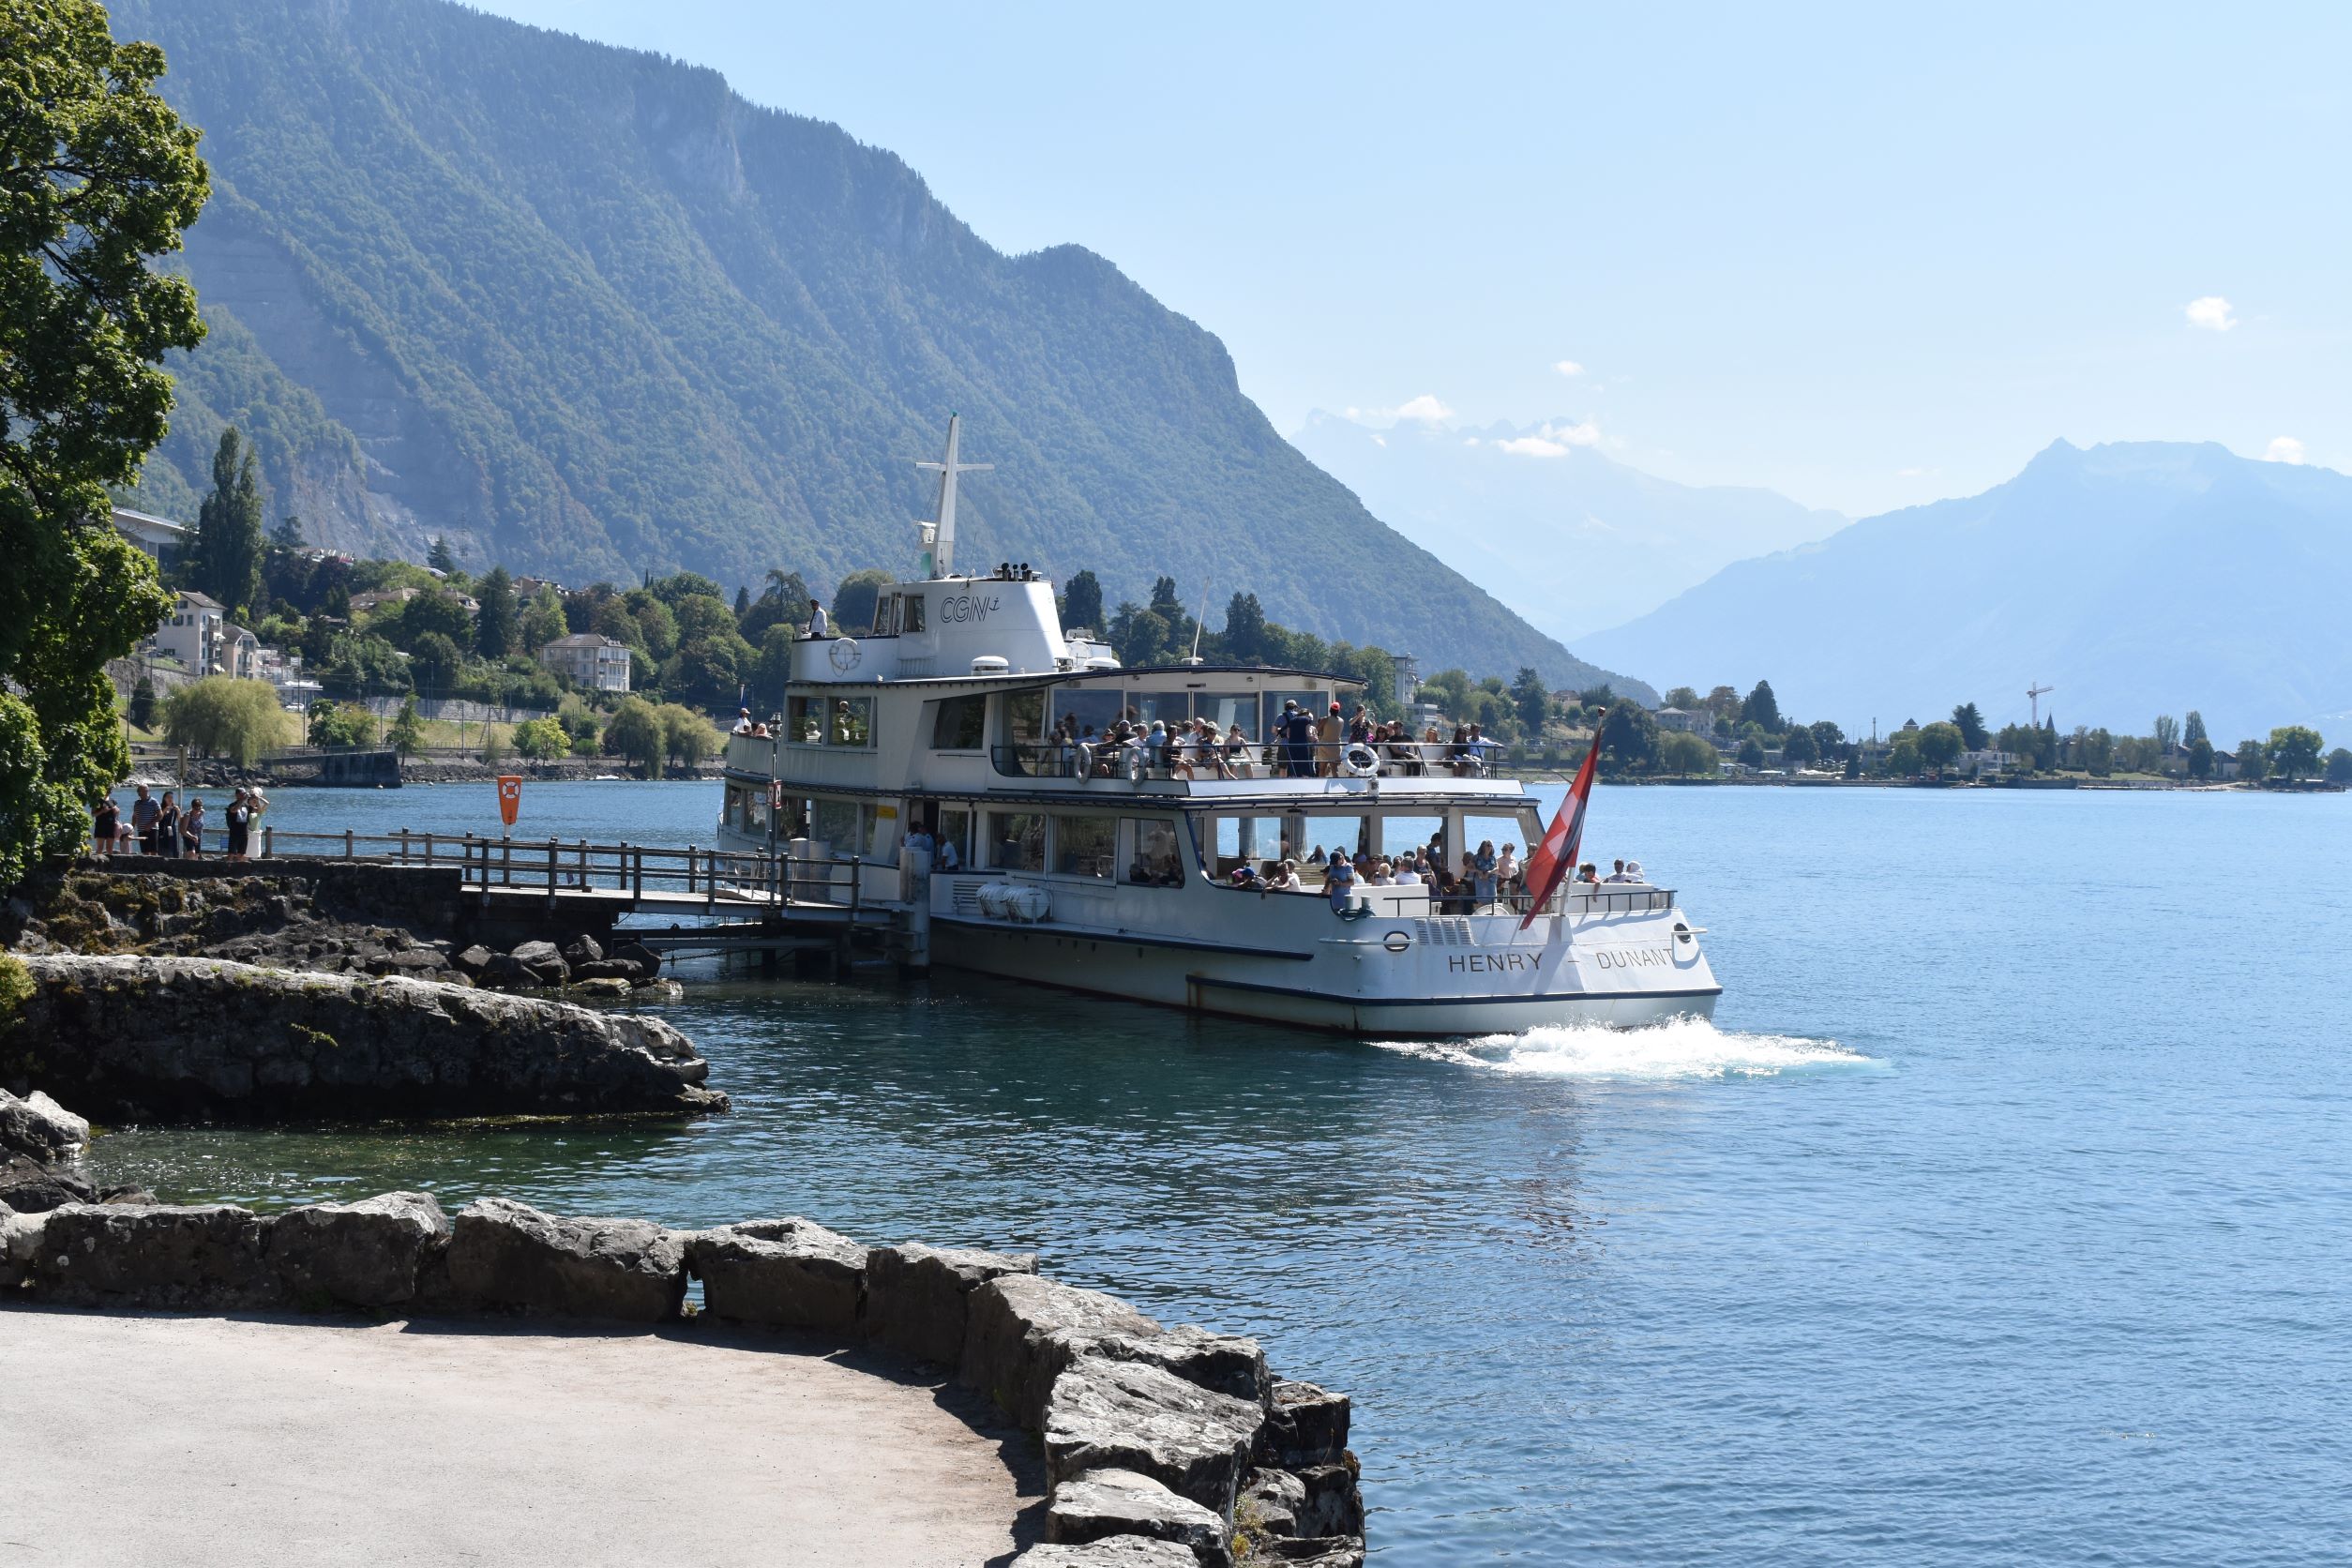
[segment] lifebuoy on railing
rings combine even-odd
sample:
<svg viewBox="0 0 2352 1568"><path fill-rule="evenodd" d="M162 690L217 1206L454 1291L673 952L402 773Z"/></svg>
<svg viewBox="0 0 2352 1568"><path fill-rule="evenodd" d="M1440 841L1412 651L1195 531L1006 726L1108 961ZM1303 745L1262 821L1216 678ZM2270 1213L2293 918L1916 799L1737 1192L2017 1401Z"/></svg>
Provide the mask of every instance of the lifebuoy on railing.
<svg viewBox="0 0 2352 1568"><path fill-rule="evenodd" d="M1349 776L1365 777L1376 776L1380 772L1380 764L1378 753L1367 744L1361 742L1349 743L1342 754L1342 766Z"/></svg>
<svg viewBox="0 0 2352 1568"><path fill-rule="evenodd" d="M1140 784L1145 776L1145 762L1140 750L1134 747L1124 747L1116 763L1120 776L1132 784Z"/></svg>

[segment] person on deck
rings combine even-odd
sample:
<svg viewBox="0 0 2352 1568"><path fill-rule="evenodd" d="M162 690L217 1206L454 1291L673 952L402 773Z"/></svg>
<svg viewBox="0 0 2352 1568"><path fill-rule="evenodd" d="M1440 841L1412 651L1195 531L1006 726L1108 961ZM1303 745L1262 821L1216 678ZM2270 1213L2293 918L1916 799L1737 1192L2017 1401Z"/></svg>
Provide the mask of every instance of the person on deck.
<svg viewBox="0 0 2352 1568"><path fill-rule="evenodd" d="M1316 776L1325 777L1336 776L1339 769L1344 729L1340 704L1334 701L1316 727L1317 750L1316 755Z"/></svg>
<svg viewBox="0 0 2352 1568"><path fill-rule="evenodd" d="M1314 719L1294 699L1286 699L1279 725L1279 731L1284 748L1286 776L1296 777L1309 776L1312 773Z"/></svg>
<svg viewBox="0 0 2352 1568"><path fill-rule="evenodd" d="M1604 879L1604 882L1615 884L1631 882L1636 879L1627 874L1625 862L1621 859L1618 859L1613 862L1613 872Z"/></svg>
<svg viewBox="0 0 2352 1568"><path fill-rule="evenodd" d="M827 613L823 606L813 598L810 602L810 612L807 636L811 640L823 640L828 634L829 628Z"/></svg>
<svg viewBox="0 0 2352 1568"><path fill-rule="evenodd" d="M248 792L241 788L234 792L225 813L227 842L227 858L234 861L248 859L251 813Z"/></svg>
<svg viewBox="0 0 2352 1568"><path fill-rule="evenodd" d="M1356 871L1344 855L1334 852L1326 866L1324 875L1325 885L1334 910L1337 912L1348 910L1356 880Z"/></svg>
<svg viewBox="0 0 2352 1568"><path fill-rule="evenodd" d="M139 854L149 855L157 853L157 823L158 805L152 795L148 786L143 783L137 786L131 810L131 826L136 838Z"/></svg>

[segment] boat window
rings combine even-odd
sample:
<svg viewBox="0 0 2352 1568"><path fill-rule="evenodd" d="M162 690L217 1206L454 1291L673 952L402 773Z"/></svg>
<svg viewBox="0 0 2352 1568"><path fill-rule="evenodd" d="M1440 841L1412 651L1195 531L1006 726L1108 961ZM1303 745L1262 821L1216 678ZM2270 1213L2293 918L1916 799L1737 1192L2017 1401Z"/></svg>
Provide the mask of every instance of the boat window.
<svg viewBox="0 0 2352 1568"><path fill-rule="evenodd" d="M1379 820L1378 840L1381 853L1391 857L1437 843L1435 853L1442 854L1446 852L1441 837L1443 819L1437 815L1419 816L1383 814Z"/></svg>
<svg viewBox="0 0 2352 1568"><path fill-rule="evenodd" d="M937 705L930 746L936 750L974 751L981 749L984 744L987 698L984 693L942 699Z"/></svg>
<svg viewBox="0 0 2352 1568"><path fill-rule="evenodd" d="M1058 817L1054 823L1056 869L1064 874L1109 880L1115 860L1117 818L1109 816Z"/></svg>
<svg viewBox="0 0 2352 1568"><path fill-rule="evenodd" d="M1513 846L1517 859L1524 862L1542 832L1532 812L1508 814L1463 814L1461 841L1453 848L1458 872L1462 860L1475 853L1482 842L1491 841L1498 855L1506 845Z"/></svg>
<svg viewBox="0 0 2352 1568"><path fill-rule="evenodd" d="M1053 690L1053 726L1059 728L1067 720L1074 720L1078 733L1083 738L1106 735L1122 716L1124 705L1122 693L1114 689L1095 689L1063 687Z"/></svg>
<svg viewBox="0 0 2352 1568"><path fill-rule="evenodd" d="M827 742L832 745L853 747L870 747L873 744L872 721L873 699L869 697L836 699L827 724Z"/></svg>
<svg viewBox="0 0 2352 1568"><path fill-rule="evenodd" d="M832 855L845 857L860 853L867 837L867 824L870 820L870 807L862 810L857 802L820 798L813 803L812 836Z"/></svg>
<svg viewBox="0 0 2352 1568"><path fill-rule="evenodd" d="M972 812L966 807L940 807L936 814L934 836L938 848L935 852L934 866L941 869L957 869L972 866L971 837Z"/></svg>
<svg viewBox="0 0 2352 1568"><path fill-rule="evenodd" d="M1119 716L1147 731L1152 723L1158 721L1171 728L1189 722L1190 711L1189 693L1185 691L1128 690L1125 694Z"/></svg>
<svg viewBox="0 0 2352 1568"><path fill-rule="evenodd" d="M1002 870L1043 871L1045 867L1046 817L1040 813L990 812L991 865Z"/></svg>
<svg viewBox="0 0 2352 1568"><path fill-rule="evenodd" d="M918 594L904 596L902 603L902 618L901 630L907 633L921 633L925 628L925 599Z"/></svg>
<svg viewBox="0 0 2352 1568"><path fill-rule="evenodd" d="M1017 746L1034 746L1042 740L1044 731L1045 693L1038 688L1009 693L1004 701L1008 742Z"/></svg>
<svg viewBox="0 0 2352 1568"><path fill-rule="evenodd" d="M872 623L869 635L882 636L894 634L896 630L896 614L899 601L897 595L881 595L875 600Z"/></svg>
<svg viewBox="0 0 2352 1568"><path fill-rule="evenodd" d="M795 743L812 745L824 745L825 733L823 701L821 697L795 695L788 697L786 717L786 738Z"/></svg>
<svg viewBox="0 0 2352 1568"><path fill-rule="evenodd" d="M1130 855L1123 880L1132 885L1181 888L1187 881L1177 821L1169 818L1125 818Z"/></svg>
<svg viewBox="0 0 2352 1568"><path fill-rule="evenodd" d="M1194 713L1196 716L1210 718L1215 722L1220 735L1227 734L1231 727L1238 724L1244 736L1254 746L1261 740L1259 695L1254 692L1202 692L1194 693Z"/></svg>
<svg viewBox="0 0 2352 1568"><path fill-rule="evenodd" d="M1284 819L1274 816L1219 815L1210 819L1210 831L1204 846L1210 857L1209 871L1217 881L1226 881L1244 863L1255 865L1262 871L1266 862L1296 857L1296 850L1284 837Z"/></svg>
<svg viewBox="0 0 2352 1568"><path fill-rule="evenodd" d="M1301 876L1311 884L1319 884L1322 867L1334 853L1351 860L1370 848L1370 820L1360 816L1318 814L1304 818L1303 837L1306 852L1301 856Z"/></svg>

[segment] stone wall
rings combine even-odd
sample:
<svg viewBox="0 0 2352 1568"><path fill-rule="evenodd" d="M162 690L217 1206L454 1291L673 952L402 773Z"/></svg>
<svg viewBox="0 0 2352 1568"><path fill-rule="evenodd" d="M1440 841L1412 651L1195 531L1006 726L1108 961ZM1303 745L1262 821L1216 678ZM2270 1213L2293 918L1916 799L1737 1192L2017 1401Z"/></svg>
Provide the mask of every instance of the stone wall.
<svg viewBox="0 0 2352 1568"><path fill-rule="evenodd" d="M106 1120L432 1117L725 1110L728 1096L705 1087L709 1066L678 1031L657 1018L405 978L299 972L200 958L53 954L23 957L36 989L0 1038L0 1085L27 1092L35 1083Z"/></svg>
<svg viewBox="0 0 2352 1568"><path fill-rule="evenodd" d="M1272 1375L1256 1341L1160 1323L1113 1297L1040 1278L1034 1256L906 1244L868 1248L801 1218L756 1221L701 1231L676 1231L638 1220L553 1216L507 1199L483 1199L449 1219L430 1195L394 1192L354 1204L323 1204L265 1217L234 1206L69 1205L40 1214L0 1214L0 1299L113 1308L354 1310L408 1313L508 1312L648 1323L681 1318L690 1277L703 1283L702 1317L865 1343L939 1367L989 1396L1042 1440L1050 1482L1045 1543L1016 1560L1031 1568L1219 1568L1264 1560L1362 1568L1364 1515L1346 1396Z"/></svg>

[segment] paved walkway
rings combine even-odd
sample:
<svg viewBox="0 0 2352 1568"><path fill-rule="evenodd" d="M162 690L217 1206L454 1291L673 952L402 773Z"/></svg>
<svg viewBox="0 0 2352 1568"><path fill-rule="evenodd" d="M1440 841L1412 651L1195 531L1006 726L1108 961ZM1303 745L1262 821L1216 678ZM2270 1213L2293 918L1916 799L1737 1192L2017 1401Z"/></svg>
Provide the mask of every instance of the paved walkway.
<svg viewBox="0 0 2352 1568"><path fill-rule="evenodd" d="M788 1338L685 1332L596 1334L474 1323L367 1324L0 1308L0 1449L16 1458L0 1520L0 1565L173 1563L196 1568L339 1562L510 1565L616 1563L973 1565L1006 1560L1015 1547L1016 1515L1037 1487L1021 1438L966 1425L961 1395L857 1368Z"/></svg>

